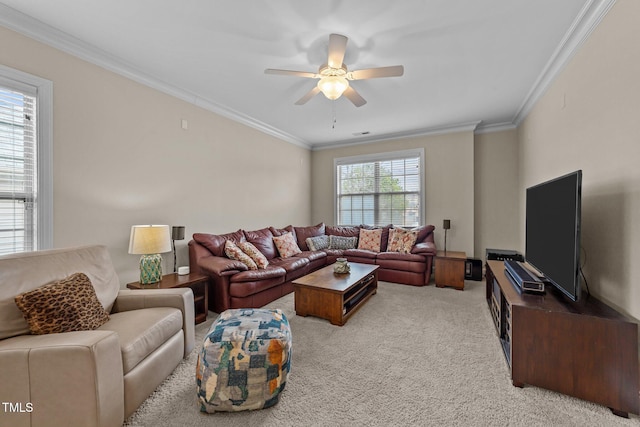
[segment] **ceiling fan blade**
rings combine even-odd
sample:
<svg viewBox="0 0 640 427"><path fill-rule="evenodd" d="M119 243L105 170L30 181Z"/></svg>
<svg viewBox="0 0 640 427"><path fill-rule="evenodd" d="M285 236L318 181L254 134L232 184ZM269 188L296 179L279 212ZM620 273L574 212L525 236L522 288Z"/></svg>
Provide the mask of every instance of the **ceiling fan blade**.
<svg viewBox="0 0 640 427"><path fill-rule="evenodd" d="M316 86L314 86L314 87L295 103L295 105L302 105L306 103L312 98L320 92L320 89Z"/></svg>
<svg viewBox="0 0 640 427"><path fill-rule="evenodd" d="M311 78L317 78L321 77L318 74L310 72L297 71L277 69L265 69L265 74L284 75L300 77Z"/></svg>
<svg viewBox="0 0 640 427"><path fill-rule="evenodd" d="M344 91L343 95L347 98L357 107L359 107L363 105L367 102L354 88L350 86Z"/></svg>
<svg viewBox="0 0 640 427"><path fill-rule="evenodd" d="M357 70L347 73L347 78L351 80L359 80L375 78L388 77L402 76L404 72L404 67L401 65L392 66Z"/></svg>
<svg viewBox="0 0 640 427"><path fill-rule="evenodd" d="M348 38L344 36L337 34L331 34L329 39L328 54L328 66L332 68L341 68L343 63Z"/></svg>

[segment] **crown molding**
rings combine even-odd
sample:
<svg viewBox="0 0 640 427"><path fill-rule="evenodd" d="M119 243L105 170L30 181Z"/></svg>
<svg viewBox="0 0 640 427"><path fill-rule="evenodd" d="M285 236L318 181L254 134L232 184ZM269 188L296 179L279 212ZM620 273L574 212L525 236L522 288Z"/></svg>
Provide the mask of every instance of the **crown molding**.
<svg viewBox="0 0 640 427"><path fill-rule="evenodd" d="M460 132L469 130L480 134L517 128L548 88L615 3L617 0L590 0L584 7L550 58L548 62L516 112L512 121L494 124L481 125L479 121L458 125L434 127L368 137L356 140L352 139L338 141L327 144L313 144L216 102L162 81L142 71L131 64L57 29L5 5L0 2L0 25L110 71L174 97L289 143L311 150L320 150L403 138Z"/></svg>
<svg viewBox="0 0 640 427"><path fill-rule="evenodd" d="M517 111L512 122L517 127L526 117L537 102L551 85L556 78L568 63L615 3L617 0L590 0L582 9L570 28L567 32Z"/></svg>
<svg viewBox="0 0 640 427"><path fill-rule="evenodd" d="M475 134L482 134L498 132L503 131L516 129L517 125L512 122L504 122L500 123L489 124L485 125L481 123L475 130Z"/></svg>
<svg viewBox="0 0 640 427"><path fill-rule="evenodd" d="M130 64L98 48L5 5L0 3L0 25L47 45L72 55L88 62L169 95L250 127L281 140L309 149L311 148L306 142L265 123L222 105L212 100L201 97L191 92L162 81Z"/></svg>
<svg viewBox="0 0 640 427"><path fill-rule="evenodd" d="M311 144L312 151L318 151L328 149L340 148L350 146L401 139L424 136L430 136L463 132L475 132L476 127L482 122L478 121L474 121L465 123L418 129L406 131L371 136L354 141L353 139L344 140L326 144Z"/></svg>

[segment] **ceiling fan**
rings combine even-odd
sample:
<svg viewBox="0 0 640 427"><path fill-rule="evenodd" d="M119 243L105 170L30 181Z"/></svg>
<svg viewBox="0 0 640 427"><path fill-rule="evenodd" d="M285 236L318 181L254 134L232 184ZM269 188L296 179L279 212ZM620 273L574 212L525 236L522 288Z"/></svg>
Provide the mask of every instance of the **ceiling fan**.
<svg viewBox="0 0 640 427"><path fill-rule="evenodd" d="M295 103L302 106L321 91L329 99L334 100L339 98L343 94L358 108L367 102L354 88L349 85L349 80L361 80L374 78L402 76L405 68L401 65L349 71L343 62L348 38L338 34L331 34L329 39L327 64L320 66L318 73L277 69L266 69L264 74L284 75L318 79L318 84Z"/></svg>

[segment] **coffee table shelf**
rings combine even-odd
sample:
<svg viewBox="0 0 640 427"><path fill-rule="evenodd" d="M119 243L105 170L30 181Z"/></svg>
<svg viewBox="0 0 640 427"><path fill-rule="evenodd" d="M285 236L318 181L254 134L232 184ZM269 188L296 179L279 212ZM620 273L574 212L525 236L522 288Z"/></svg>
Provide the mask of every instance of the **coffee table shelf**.
<svg viewBox="0 0 640 427"><path fill-rule="evenodd" d="M332 264L293 281L295 296L295 306L296 314L305 317L309 315L329 320L332 324L341 326L372 296L377 292L377 270L379 266L359 263L350 263L351 272L346 274L338 274L334 273Z"/></svg>

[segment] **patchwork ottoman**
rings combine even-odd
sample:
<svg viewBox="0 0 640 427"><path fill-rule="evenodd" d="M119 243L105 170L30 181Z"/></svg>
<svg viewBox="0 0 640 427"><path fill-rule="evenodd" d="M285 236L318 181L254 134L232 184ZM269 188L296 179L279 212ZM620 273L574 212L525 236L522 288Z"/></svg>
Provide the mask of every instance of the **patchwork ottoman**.
<svg viewBox="0 0 640 427"><path fill-rule="evenodd" d="M205 338L203 348L198 356L196 371L197 394L200 402L202 412L234 411L253 410L271 407L278 402L280 394L285 387L291 361L291 333L287 318L280 309L232 309L223 312L212 325Z"/></svg>

